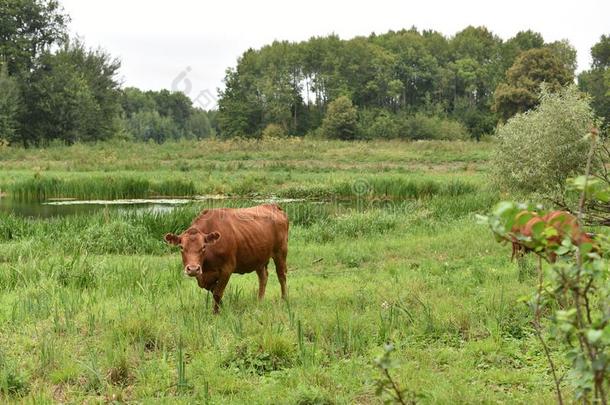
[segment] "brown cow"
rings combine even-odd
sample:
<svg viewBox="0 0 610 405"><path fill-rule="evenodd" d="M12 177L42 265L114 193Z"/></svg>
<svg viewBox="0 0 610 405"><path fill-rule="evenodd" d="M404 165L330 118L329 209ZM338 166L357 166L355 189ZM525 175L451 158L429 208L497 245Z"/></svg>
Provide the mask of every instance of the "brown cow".
<svg viewBox="0 0 610 405"><path fill-rule="evenodd" d="M584 231L580 226L576 217L568 212L556 210L558 211L552 211L543 216L540 216L534 212L523 211L516 215L517 222L521 216L527 215L532 217L524 224L514 224L511 230L512 235L511 239L513 250L512 258L518 257L532 250L526 241L518 239L517 236L529 238L533 237L533 227L539 223L544 223L545 227L554 227L558 234L547 237L547 256L551 264L557 260L557 254L553 251L560 246L564 237L568 235L574 245L579 246L585 243L590 243L594 245L592 250L597 251L598 248L589 234Z"/></svg>
<svg viewBox="0 0 610 405"><path fill-rule="evenodd" d="M180 246L185 274L196 278L199 286L213 293L214 303L214 313L218 312L223 294L230 277L234 273L243 274L256 271L259 279L258 299L264 298L268 276L267 267L269 260L273 258L281 289L282 298L286 298L286 279L287 269L286 264L289 221L286 214L278 205L269 204L249 208L233 209L225 208L205 210L194 220L189 228L180 235L168 234L164 237L168 243Z"/></svg>

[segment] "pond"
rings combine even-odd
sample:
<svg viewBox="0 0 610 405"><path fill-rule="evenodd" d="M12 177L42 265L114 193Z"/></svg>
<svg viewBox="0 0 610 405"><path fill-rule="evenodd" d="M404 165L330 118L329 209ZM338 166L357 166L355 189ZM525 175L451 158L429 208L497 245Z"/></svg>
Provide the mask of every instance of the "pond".
<svg viewBox="0 0 610 405"><path fill-rule="evenodd" d="M89 214L106 209L121 211L169 212L180 206L198 202L210 207L223 207L222 200L228 200L229 197L217 195L209 195L207 196L185 197L164 197L133 199L99 200L80 200L69 198L56 198L43 201L25 201L5 197L0 199L0 213L11 213L18 216L33 218L46 218L79 214ZM247 200L254 205L270 202L285 203L304 201L297 199L272 199L257 199Z"/></svg>

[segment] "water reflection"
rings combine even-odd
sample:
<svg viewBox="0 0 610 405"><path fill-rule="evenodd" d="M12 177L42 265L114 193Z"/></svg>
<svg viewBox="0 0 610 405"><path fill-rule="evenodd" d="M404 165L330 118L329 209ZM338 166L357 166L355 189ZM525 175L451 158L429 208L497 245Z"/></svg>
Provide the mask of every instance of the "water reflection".
<svg viewBox="0 0 610 405"><path fill-rule="evenodd" d="M40 218L46 218L79 214L91 214L101 210L115 210L119 212L133 211L160 213L169 212L180 206L196 202L203 202L212 206L222 204L219 200L224 200L228 197L212 195L213 196L199 196L191 198L172 198L166 197L139 199L93 200L79 200L66 198L60 199L50 199L46 201L26 201L7 198L0 198L0 213L11 213L21 217ZM300 199L285 199L272 198L251 200L255 204L274 202L283 203L305 201Z"/></svg>
<svg viewBox="0 0 610 405"><path fill-rule="evenodd" d="M178 207L200 199L170 198L147 199L103 200L80 200L64 199L44 201L21 201L8 198L0 198L0 212L11 213L21 217L40 218L44 218L82 214L91 214L101 210L108 209L119 211L145 211L159 213L170 211Z"/></svg>

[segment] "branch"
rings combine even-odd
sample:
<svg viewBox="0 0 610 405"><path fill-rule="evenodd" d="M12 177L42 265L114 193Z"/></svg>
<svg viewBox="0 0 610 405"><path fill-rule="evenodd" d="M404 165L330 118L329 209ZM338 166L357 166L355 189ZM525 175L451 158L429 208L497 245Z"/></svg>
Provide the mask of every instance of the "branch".
<svg viewBox="0 0 610 405"><path fill-rule="evenodd" d="M383 369L384 373L386 377L390 382L392 386L392 388L395 393L397 402L398 402L403 405L407 405L403 398L402 397L402 392L392 378L388 370L389 369Z"/></svg>
<svg viewBox="0 0 610 405"><path fill-rule="evenodd" d="M538 271L539 275L538 290L535 307L533 324L536 335L543 347L548 362L550 366L555 384L556 393L558 398L558 404L563 405L563 400L560 385L560 380L557 375L556 369L550 353L550 351L542 335L541 331L540 316L541 298L543 287L543 280L542 261L540 257L538 259Z"/></svg>

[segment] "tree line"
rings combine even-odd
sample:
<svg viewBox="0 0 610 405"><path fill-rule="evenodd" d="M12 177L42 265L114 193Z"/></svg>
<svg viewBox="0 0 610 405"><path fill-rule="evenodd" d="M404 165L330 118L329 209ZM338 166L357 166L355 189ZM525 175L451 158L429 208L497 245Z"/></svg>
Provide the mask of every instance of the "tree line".
<svg viewBox="0 0 610 405"><path fill-rule="evenodd" d="M218 111L205 111L194 107L192 101L182 93L167 90L143 91L136 88L123 88L118 77L121 62L101 49L89 49L80 39L69 38L66 27L70 20L57 0L7 0L0 3L0 142L28 145L42 145L54 141L69 143L104 140L114 138L162 142L170 139L207 137L213 135L224 137L298 136L310 134L343 139L399 138L414 139L448 139L479 138L494 131L498 123L538 105L541 82L553 91L573 82L576 65L576 51L568 41L545 42L541 34L525 30L504 41L485 27L468 27L451 37L429 30L420 31L414 28L346 40L333 35L297 42L278 41L258 49L248 49L226 73L224 89L219 90ZM603 36L592 49L593 65L578 77L579 87L591 95L593 108L608 123L610 115L610 37Z"/></svg>
<svg viewBox="0 0 610 405"><path fill-rule="evenodd" d="M554 91L573 82L576 65L576 51L568 41L545 42L541 34L528 30L504 41L486 28L470 26L449 38L438 32L414 28L342 41L338 36L315 37L303 42L275 42L258 50L249 49L239 59L236 67L227 70L225 81L226 87L220 94L218 119L221 132L226 135L260 136L270 124L276 133L280 127L285 133L297 135L314 131L325 135L346 138L403 137L412 138L427 132L426 127L438 132L460 133L460 126L471 136L477 138L484 134L492 133L498 123L537 105L542 81ZM599 99L608 100L600 73L595 73L597 79L589 78L593 73L586 72L581 75L588 83L582 87ZM337 121L327 113L338 109L344 113L345 129L337 131L336 126L324 121ZM608 43L608 38L602 37L601 43ZM599 113L608 115L602 107Z"/></svg>
<svg viewBox="0 0 610 405"><path fill-rule="evenodd" d="M145 92L135 88L122 88L118 76L121 62L101 49L89 49L81 40L69 38L67 31L68 17L56 0L7 0L0 3L0 142L26 145L43 145L53 141L72 143L82 141L97 141L115 138L162 142L170 139L207 137L214 133L215 114L194 107L192 101L182 93L165 90Z"/></svg>

